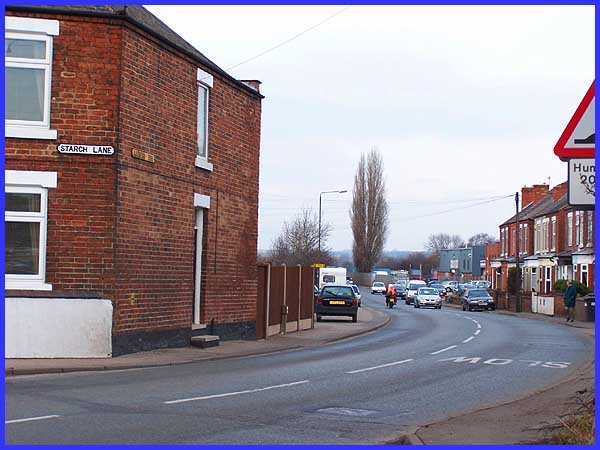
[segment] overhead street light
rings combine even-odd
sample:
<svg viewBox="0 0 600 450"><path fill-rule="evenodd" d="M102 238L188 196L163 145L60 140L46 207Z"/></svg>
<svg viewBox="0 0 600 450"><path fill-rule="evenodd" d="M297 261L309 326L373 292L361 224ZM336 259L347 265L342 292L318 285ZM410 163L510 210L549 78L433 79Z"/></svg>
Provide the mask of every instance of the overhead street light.
<svg viewBox="0 0 600 450"><path fill-rule="evenodd" d="M348 192L346 191L348 190L337 190L333 191L326 191L320 192L319 197L319 215L318 236L318 249L320 254L321 248L321 228L322 206L322 195L324 194L335 193L339 193L339 194Z"/></svg>

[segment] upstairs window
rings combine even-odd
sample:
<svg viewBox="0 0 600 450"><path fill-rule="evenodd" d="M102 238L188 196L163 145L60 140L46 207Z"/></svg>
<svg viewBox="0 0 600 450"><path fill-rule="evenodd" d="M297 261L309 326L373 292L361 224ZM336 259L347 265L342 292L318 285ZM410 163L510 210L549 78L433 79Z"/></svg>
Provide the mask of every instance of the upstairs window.
<svg viewBox="0 0 600 450"><path fill-rule="evenodd" d="M573 213L572 211L567 214L567 246L571 247L573 244Z"/></svg>
<svg viewBox="0 0 600 450"><path fill-rule="evenodd" d="M53 36L58 35L59 27L59 22L55 20L36 19L15 17L5 17L5 132L7 137L43 139L57 139L57 130L50 130L50 110Z"/></svg>
<svg viewBox="0 0 600 450"><path fill-rule="evenodd" d="M589 247L593 246L593 218L594 212L592 211L587 211L587 240L586 245Z"/></svg>
<svg viewBox="0 0 600 450"><path fill-rule="evenodd" d="M210 89L213 87L214 77L201 69L197 69L197 87L198 91L197 112L197 147L196 166L206 170L212 171L213 167L208 161L209 123L208 118Z"/></svg>
<svg viewBox="0 0 600 450"><path fill-rule="evenodd" d="M552 216L551 229L551 250L554 251L556 250L556 240L557 238L556 233L556 229L557 223L556 216Z"/></svg>

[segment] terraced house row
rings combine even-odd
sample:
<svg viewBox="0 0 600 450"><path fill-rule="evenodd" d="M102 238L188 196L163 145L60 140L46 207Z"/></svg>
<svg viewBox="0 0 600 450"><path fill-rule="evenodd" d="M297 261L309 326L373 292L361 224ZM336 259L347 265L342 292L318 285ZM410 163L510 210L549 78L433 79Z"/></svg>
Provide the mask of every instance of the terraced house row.
<svg viewBox="0 0 600 450"><path fill-rule="evenodd" d="M6 245L6 357L88 357L108 356L156 348L188 345L193 334L216 334L222 339L254 339L256 326L259 157L262 98L257 80L236 80L141 6L23 6L5 7L5 63L6 85L5 153Z"/></svg>
<svg viewBox="0 0 600 450"><path fill-rule="evenodd" d="M516 215L499 225L500 242L486 248L486 278L492 282L492 289L507 291L509 268L516 268L516 258L518 250L519 264L522 271L522 287L525 292L539 294L550 294L555 292L555 281L563 279L574 279L593 290L594 284L594 268L595 264L594 247L594 211L574 208L567 203L567 181L549 189L549 185L535 185L531 187L524 187L521 192L522 207L519 214L519 224L517 230ZM519 248L517 250L517 232Z"/></svg>

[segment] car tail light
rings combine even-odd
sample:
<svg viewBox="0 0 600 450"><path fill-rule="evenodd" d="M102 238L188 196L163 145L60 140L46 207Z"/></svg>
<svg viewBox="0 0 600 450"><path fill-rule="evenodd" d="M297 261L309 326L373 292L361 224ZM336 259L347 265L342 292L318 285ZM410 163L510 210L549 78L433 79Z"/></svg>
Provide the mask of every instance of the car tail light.
<svg viewBox="0 0 600 450"><path fill-rule="evenodd" d="M352 306L357 306L358 303L356 299L353 299L352 302Z"/></svg>
<svg viewBox="0 0 600 450"><path fill-rule="evenodd" d="M317 303L321 305L323 304L323 299L320 297L317 298Z"/></svg>

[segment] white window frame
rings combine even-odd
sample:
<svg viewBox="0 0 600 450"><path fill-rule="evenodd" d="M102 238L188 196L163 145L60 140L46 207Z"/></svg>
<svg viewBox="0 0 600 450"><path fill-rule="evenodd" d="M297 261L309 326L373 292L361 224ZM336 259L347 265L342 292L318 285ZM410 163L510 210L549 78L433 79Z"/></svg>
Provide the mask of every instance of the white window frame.
<svg viewBox="0 0 600 450"><path fill-rule="evenodd" d="M552 266L545 266L545 272L544 276L545 286L545 293L548 293L552 291L552 281L551 276L552 270Z"/></svg>
<svg viewBox="0 0 600 450"><path fill-rule="evenodd" d="M46 53L44 59L33 59L5 57L5 67L22 68L40 69L44 70L44 98L43 117L42 121L29 121L9 119L5 119L5 137L36 139L46 139L53 140L57 139L57 130L50 130L51 92L52 64L53 58L53 36L59 35L59 21L55 20L15 17L7 16L5 20L5 39L10 38L41 41L46 43Z"/></svg>
<svg viewBox="0 0 600 450"><path fill-rule="evenodd" d="M572 211L567 213L567 245L568 247L572 247L573 245L573 213Z"/></svg>
<svg viewBox="0 0 600 450"><path fill-rule="evenodd" d="M48 291L52 290L52 285L45 282L46 268L46 260L48 209L47 203L48 199L48 189L57 187L57 172L18 171L6 170L5 175L5 193L29 193L40 194L40 212L5 212L5 222L35 222L40 223L39 250L38 255L39 259L38 263L39 273L35 275L5 274L5 289L22 290L41 290Z"/></svg>
<svg viewBox="0 0 600 450"><path fill-rule="evenodd" d="M584 245L584 211L577 211L575 216L579 219L577 220L576 218L576 230L577 236L576 240L578 247L583 247ZM578 221L578 226L577 224Z"/></svg>
<svg viewBox="0 0 600 450"><path fill-rule="evenodd" d="M587 231L586 246L588 247L592 247L593 245L593 221L594 211L588 211L586 212L587 216Z"/></svg>
<svg viewBox="0 0 600 450"><path fill-rule="evenodd" d="M526 255L528 254L528 225L526 222L523 227L524 231L524 239L523 254Z"/></svg>
<svg viewBox="0 0 600 450"><path fill-rule="evenodd" d="M204 140L205 156L202 156L198 153L199 149L197 151L195 161L195 166L213 172L213 164L208 161L209 157L208 147L209 125L208 115L209 111L210 95L211 89L214 84L214 77L208 73L197 67L197 85L198 91L197 100L199 103L200 97L200 89L204 90L206 93L206 99L204 115L204 125L205 133ZM198 127L198 122L199 118L197 116L197 129Z"/></svg>
<svg viewBox="0 0 600 450"><path fill-rule="evenodd" d="M551 219L551 251L556 251L557 233L557 219L554 215Z"/></svg>
<svg viewBox="0 0 600 450"><path fill-rule="evenodd" d="M586 286L587 287L589 287L588 268L588 266L587 264L583 264L581 265L580 276L580 282ZM585 283L584 280L584 274L585 276Z"/></svg>

